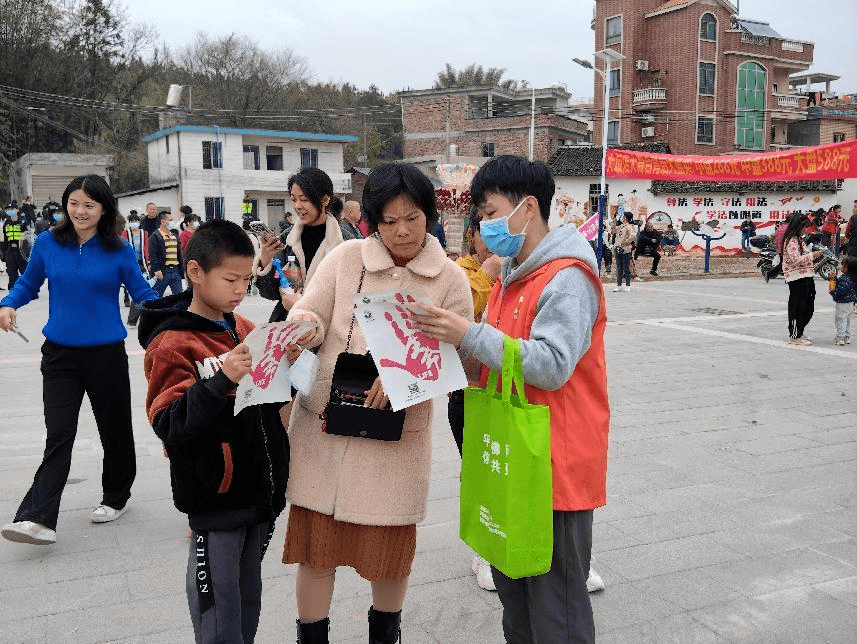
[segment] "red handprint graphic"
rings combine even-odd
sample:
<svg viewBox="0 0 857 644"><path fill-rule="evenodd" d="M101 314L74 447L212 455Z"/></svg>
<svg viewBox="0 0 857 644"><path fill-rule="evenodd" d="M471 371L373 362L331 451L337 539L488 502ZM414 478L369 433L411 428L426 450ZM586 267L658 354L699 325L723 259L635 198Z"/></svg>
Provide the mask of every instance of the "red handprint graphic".
<svg viewBox="0 0 857 644"><path fill-rule="evenodd" d="M433 381L438 379L441 360L438 340L427 336L416 328L410 319L411 315L402 306L396 305L396 309L403 321L408 333L404 331L394 319L391 313L385 313L385 319L390 323L395 334L406 350L406 357L404 365L385 358L380 359L380 366L401 369L422 380ZM401 293L396 293L396 299L401 305L416 304L415 300L409 294L406 303Z"/></svg>
<svg viewBox="0 0 857 644"><path fill-rule="evenodd" d="M276 327L269 330L263 357L250 373L252 379L255 385L262 389L266 389L275 378L281 360L286 353L288 345L285 341L300 325L294 323L290 323L282 327Z"/></svg>

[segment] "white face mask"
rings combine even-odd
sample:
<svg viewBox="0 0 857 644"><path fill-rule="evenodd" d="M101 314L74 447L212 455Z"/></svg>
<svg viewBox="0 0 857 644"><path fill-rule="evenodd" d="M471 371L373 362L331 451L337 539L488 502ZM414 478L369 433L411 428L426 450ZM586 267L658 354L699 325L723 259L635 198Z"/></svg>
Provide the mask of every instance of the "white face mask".
<svg viewBox="0 0 857 644"><path fill-rule="evenodd" d="M192 225L191 226L192 229L194 230L198 229L200 224L199 221L194 221Z"/></svg>
<svg viewBox="0 0 857 644"><path fill-rule="evenodd" d="M138 222L132 222L128 224L129 229L139 229L140 225L140 223Z"/></svg>

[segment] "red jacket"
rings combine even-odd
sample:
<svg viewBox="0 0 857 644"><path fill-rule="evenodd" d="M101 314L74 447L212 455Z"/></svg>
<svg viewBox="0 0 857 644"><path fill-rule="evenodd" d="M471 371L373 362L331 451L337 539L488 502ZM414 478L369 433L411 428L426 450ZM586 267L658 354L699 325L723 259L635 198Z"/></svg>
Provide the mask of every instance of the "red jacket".
<svg viewBox="0 0 857 644"><path fill-rule="evenodd" d="M606 309L602 283L585 262L570 257L550 261L523 278L512 282L503 294L501 281L496 281L487 307L488 323L513 338L529 339L530 331L538 310L538 301L544 288L559 271L572 266L582 270L595 285L600 295L599 311L592 331L590 347L580 360L567 383L553 392L526 385L525 390L529 403L549 406L551 422L551 459L553 471L553 506L555 510L570 511L594 509L606 504L606 475L609 419L610 415L607 390L607 377L604 342L606 323ZM483 369L482 386L487 385L487 369Z"/></svg>

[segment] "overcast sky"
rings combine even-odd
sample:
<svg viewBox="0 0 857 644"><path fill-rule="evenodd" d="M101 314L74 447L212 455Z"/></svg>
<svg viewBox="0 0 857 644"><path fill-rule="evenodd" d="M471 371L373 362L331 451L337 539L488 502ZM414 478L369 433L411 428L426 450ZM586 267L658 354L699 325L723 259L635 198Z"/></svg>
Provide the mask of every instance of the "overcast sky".
<svg viewBox="0 0 857 644"><path fill-rule="evenodd" d="M173 50L190 43L198 30L214 36L232 32L247 35L264 47L286 46L306 59L316 81L350 82L363 90L373 84L386 93L405 88L429 88L447 61L459 70L474 62L487 67L506 68L505 78L527 80L539 88L560 80L576 98L593 95L593 73L571 62L572 57L591 58L595 38L590 26L594 4L591 0L538 0L531 2L439 0L420 2L397 0L322 0L318 2L273 2L266 0L148 0L127 4L130 21L152 24ZM741 0L740 16L765 21L786 38L811 41L816 44L812 71L842 76L831 87L836 93L857 93L857 0Z"/></svg>

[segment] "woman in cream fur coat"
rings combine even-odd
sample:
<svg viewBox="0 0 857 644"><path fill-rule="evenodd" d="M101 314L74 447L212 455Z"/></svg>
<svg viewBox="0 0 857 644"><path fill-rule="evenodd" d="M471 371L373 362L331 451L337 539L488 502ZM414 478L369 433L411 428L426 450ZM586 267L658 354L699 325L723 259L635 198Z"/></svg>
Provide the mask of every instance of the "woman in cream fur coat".
<svg viewBox="0 0 857 644"><path fill-rule="evenodd" d="M401 441L390 442L325 434L319 417L328 400L332 374L338 354L345 351L353 316L353 299L362 278L361 293L394 289L424 292L436 305L472 319L473 307L468 279L462 269L449 259L436 239L427 233L438 219L432 186L427 178L410 165L386 164L372 170L363 193L363 206L370 228L370 238L345 242L330 251L318 267L302 298L293 306L288 319L312 320L318 329L305 346L317 347L321 367L310 396L297 396L289 425L291 456L288 496L291 506L283 563L300 563L297 575L298 633L300 642L326 642L336 566L350 566L371 583L374 602L369 612L370 642L398 642L399 623L415 548L416 524L424 518L430 477L432 402L426 402L407 408ZM378 379L368 393L367 405L382 408L389 402ZM355 321L348 352L365 353L368 349L359 325Z"/></svg>

